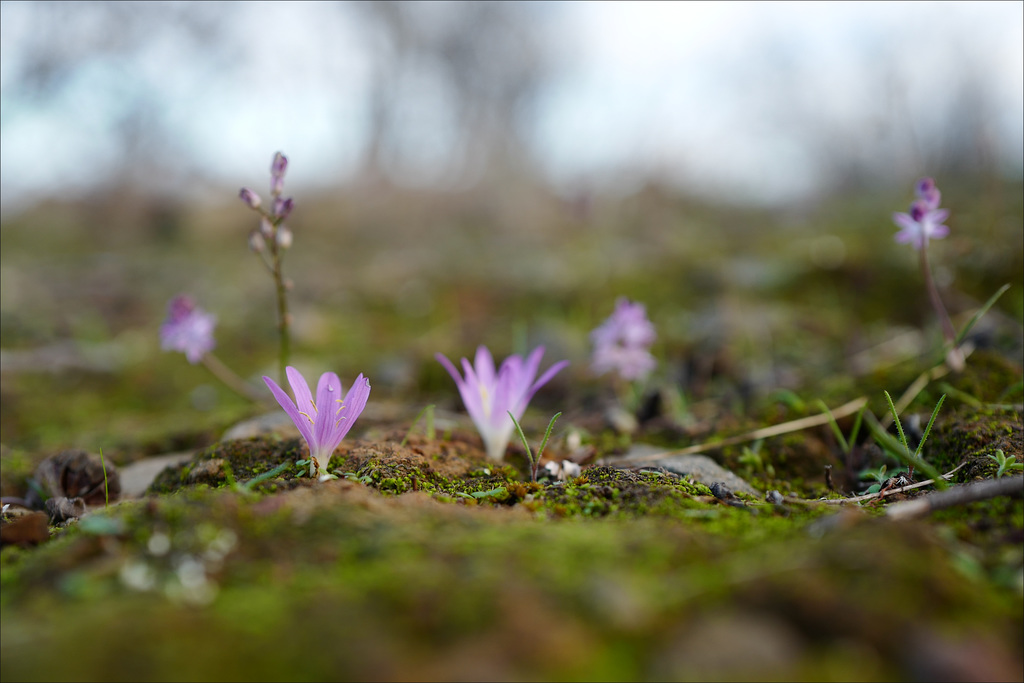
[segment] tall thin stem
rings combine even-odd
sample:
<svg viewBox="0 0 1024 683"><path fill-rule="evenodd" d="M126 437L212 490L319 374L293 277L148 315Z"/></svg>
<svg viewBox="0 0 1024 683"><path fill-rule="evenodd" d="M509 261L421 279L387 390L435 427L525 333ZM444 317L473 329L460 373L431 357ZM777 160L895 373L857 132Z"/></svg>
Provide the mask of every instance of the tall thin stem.
<svg viewBox="0 0 1024 683"><path fill-rule="evenodd" d="M946 359L952 370L959 373L965 366L965 360L961 351L957 348L956 333L950 318L942 302L932 276L927 255L927 243L919 250L921 262L921 266L926 286L933 308L938 316L945 340L950 347Z"/></svg>
<svg viewBox="0 0 1024 683"><path fill-rule="evenodd" d="M276 242L272 248L274 263L273 272L276 286L279 336L279 373L281 385L284 386L286 377L286 369L290 352L289 319L287 304L286 287L281 268L281 255Z"/></svg>

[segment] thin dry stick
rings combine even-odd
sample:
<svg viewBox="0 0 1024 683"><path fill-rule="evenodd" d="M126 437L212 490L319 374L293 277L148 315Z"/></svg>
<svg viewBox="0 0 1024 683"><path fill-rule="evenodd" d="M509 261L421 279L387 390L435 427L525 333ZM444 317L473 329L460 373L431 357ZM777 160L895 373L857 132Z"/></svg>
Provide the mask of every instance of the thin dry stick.
<svg viewBox="0 0 1024 683"><path fill-rule="evenodd" d="M820 502L827 504L836 504L857 503L911 490L930 485L935 483L935 479L930 479L925 481L905 486L900 488L896 488L855 497L848 498L820 500ZM953 474L966 465L965 461L952 470L942 475L942 479L949 480Z"/></svg>
<svg viewBox="0 0 1024 683"><path fill-rule="evenodd" d="M1014 477L983 480L928 494L915 499L894 504L886 510L886 517L895 520L906 520L925 516L936 510L1005 495L1024 496L1024 475Z"/></svg>
<svg viewBox="0 0 1024 683"><path fill-rule="evenodd" d="M682 449L661 452L649 455L606 458L600 460L598 464L607 464L629 462L643 462L655 460L670 456L695 454L700 452L801 430L826 424L830 421L829 413L823 413L759 429L746 434L732 437L719 441L693 445ZM855 413L867 403L867 397L859 397L833 410L831 416L837 419Z"/></svg>

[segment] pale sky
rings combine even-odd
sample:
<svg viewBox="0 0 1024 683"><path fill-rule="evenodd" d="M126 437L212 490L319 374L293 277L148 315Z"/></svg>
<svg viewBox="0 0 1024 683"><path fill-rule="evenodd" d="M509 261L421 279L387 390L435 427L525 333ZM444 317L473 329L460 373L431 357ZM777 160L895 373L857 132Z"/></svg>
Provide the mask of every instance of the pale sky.
<svg viewBox="0 0 1024 683"><path fill-rule="evenodd" d="M1000 161L1009 173L1020 174L1024 130L1024 2L959 2L955 3L577 2L546 4L541 15L557 25L559 67L539 101L527 141L549 180L561 187L628 181L652 172L707 194L767 201L798 199L815 191L821 159L810 156L800 136L867 127L901 130L892 120L895 110L919 138L932 135L940 105L958 92L950 83L960 63L973 64L994 103L987 126L1006 155ZM322 3L248 3L234 28L246 61L231 79L218 79L190 60L172 40L153 38L134 63L142 93L121 83L121 66L100 60L89 65L59 100L42 110L3 94L0 104L0 196L4 205L58 191L89 191L117 162L109 138L122 98L153 97L175 136L166 145L230 184L260 181L272 151L283 149L294 161L289 179L294 183L341 180L355 169L363 151L371 42L355 22L329 23L322 18L332 8ZM408 139L421 142L425 170L447 140L444 121L429 118L424 103L440 95L426 82L408 103ZM0 27L0 86L6 85L27 30L23 3L4 2ZM898 109L879 93L883 75L903 100ZM912 160L896 159L910 173L918 172Z"/></svg>

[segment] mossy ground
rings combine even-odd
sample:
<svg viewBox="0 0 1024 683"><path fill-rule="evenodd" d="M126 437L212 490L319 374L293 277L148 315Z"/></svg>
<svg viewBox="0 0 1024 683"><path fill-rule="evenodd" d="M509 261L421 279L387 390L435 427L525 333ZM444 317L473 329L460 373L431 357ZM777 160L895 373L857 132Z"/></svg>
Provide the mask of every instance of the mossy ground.
<svg viewBox="0 0 1024 683"><path fill-rule="evenodd" d="M1020 594L963 565L961 542L926 524L890 524L861 513L828 530L817 509L736 508L696 497L690 505L666 505L652 515L590 517L582 514L555 521L519 506L446 504L423 492L383 495L362 484L344 479L321 484L304 480L293 490L250 497L201 485L172 495L118 506L77 524L38 550L3 552L4 680L91 678L117 680L254 678L391 680L492 678L659 680L667 678L875 679L948 672L941 651L947 642L991 656L978 670L1003 677L1020 661L1012 645L1021 637ZM1021 531L1020 501L997 522Z"/></svg>
<svg viewBox="0 0 1024 683"><path fill-rule="evenodd" d="M458 431L439 439L352 440L331 462L340 479L319 483L305 475L301 440L264 437L215 444L157 478L147 498L98 510L34 549L5 548L2 554L3 680L318 679L396 680L501 679L577 680L750 679L792 680L930 678L969 672L956 658L981 652L987 659L970 670L994 679L1012 677L1020 665L1024 507L1020 498L991 501L941 513L931 521L895 524L879 518L879 507L843 509L816 502L775 505L752 500L721 502L704 486L663 472L590 467L576 480L533 483L514 467L486 462L476 436ZM249 489L245 482L283 463L293 466Z"/></svg>
<svg viewBox="0 0 1024 683"><path fill-rule="evenodd" d="M411 418L427 403L460 411L457 393L433 353L468 354L481 342L500 355L546 343L545 366L564 357L573 362L536 396L523 428L534 438L555 411L563 412L548 455L568 457L573 434L594 459L627 452L634 440L672 449L724 439L816 413L819 398L832 407L864 395L874 416L938 359L937 333L912 252L892 249L889 214L906 202L903 194L824 205L800 219L764 212L703 207L652 186L581 219L547 196L506 217L437 197L334 197L300 204L286 270L291 278L295 365L373 379L372 403L393 400L407 408L404 419L362 418L331 461L340 479L319 483L304 476L305 444L288 436L220 441L224 428L261 412L212 382L206 369L159 350L156 331L169 296L188 290L219 317L217 354L254 383L276 371L271 285L245 248L248 212L182 213L179 228L158 244L147 244L134 224L58 228L43 210L4 224L3 349L28 352L71 338L86 352L107 349L118 363L4 372L0 408L3 495L22 495L38 461L63 448L101 449L118 466L155 454L198 449L190 462L163 472L143 498L96 511L32 548L5 547L0 555L0 680L486 680L934 680L1020 680L1024 657L1024 504L1019 497L972 503L901 524L884 519L885 502L842 508L817 501L861 492L867 468L898 467L862 431L851 453L843 452L827 425L705 452L763 492L775 490L810 502L724 501L701 485L656 470L589 467L578 480L531 483L522 449L515 443L501 466L485 460L479 439L464 422L428 439ZM1015 285L979 325L966 372L929 383L902 415L926 420L941 393L948 395L922 456L944 472L967 460L955 482L993 477L995 449L1022 460L1020 334L1024 256L1005 245L1020 242L1020 183L1003 188L999 207L970 206L980 194L952 184L943 197L963 220L932 254L952 285L942 292L959 326L1004 281ZM616 433L605 417L610 388L587 371L587 333L607 315L620 294L645 303L658 328L658 377L645 394L636 434ZM844 243L845 260L825 266L813 259L818 238ZM280 475L251 483L284 463Z"/></svg>

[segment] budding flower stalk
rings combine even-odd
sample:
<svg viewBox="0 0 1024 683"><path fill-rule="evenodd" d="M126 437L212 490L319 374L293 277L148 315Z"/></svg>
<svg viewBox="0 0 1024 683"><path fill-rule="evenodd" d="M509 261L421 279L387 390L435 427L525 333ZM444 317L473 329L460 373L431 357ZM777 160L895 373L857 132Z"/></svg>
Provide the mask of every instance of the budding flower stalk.
<svg viewBox="0 0 1024 683"><path fill-rule="evenodd" d="M940 239L949 235L949 228L943 223L949 216L949 210L940 208L941 194L932 178L926 177L918 181L915 187L916 198L912 203L908 213L893 213L893 221L900 229L894 237L897 242L911 244L919 254L922 272L931 303L939 319L946 342L950 346L946 359L950 368L958 373L965 367L965 361L962 351L956 346L956 333L948 314L942 302L932 276L927 255L928 239Z"/></svg>
<svg viewBox="0 0 1024 683"><path fill-rule="evenodd" d="M270 212L263 208L261 197L248 188L242 188L239 193L240 198L251 209L260 214L260 226L249 235L249 248L258 255L274 279L277 298L277 312L279 336L279 361L280 383L284 383L290 347L289 328L290 317L288 313L285 280L282 273L282 254L291 247L293 240L292 232L282 224L294 208L294 199L281 197L288 160L280 151L272 158L270 188L271 193Z"/></svg>

